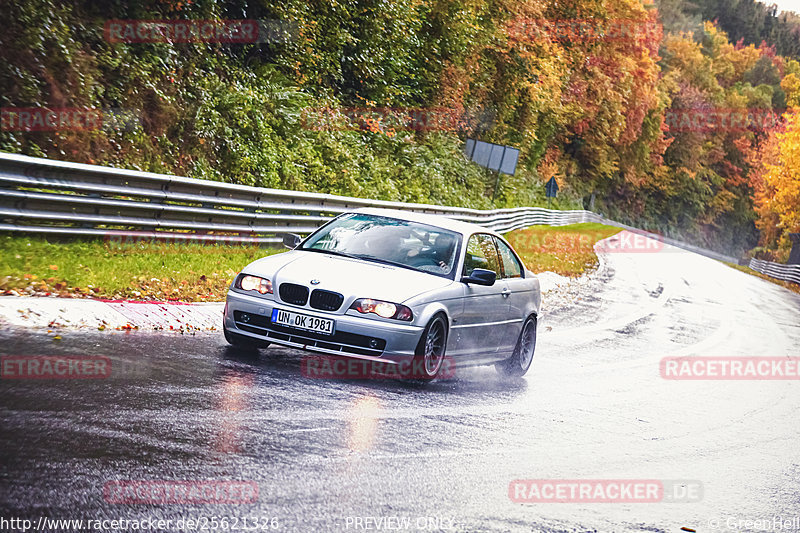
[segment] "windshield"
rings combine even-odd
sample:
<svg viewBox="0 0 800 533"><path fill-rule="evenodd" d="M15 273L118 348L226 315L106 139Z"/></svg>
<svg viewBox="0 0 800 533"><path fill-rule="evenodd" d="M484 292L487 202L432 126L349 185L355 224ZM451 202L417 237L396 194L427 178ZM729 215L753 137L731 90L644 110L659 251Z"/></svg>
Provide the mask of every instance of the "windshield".
<svg viewBox="0 0 800 533"><path fill-rule="evenodd" d="M434 226L386 217L362 214L349 214L338 218L310 237L299 249L302 249L342 255L397 265L449 278L454 269L460 242L460 234Z"/></svg>

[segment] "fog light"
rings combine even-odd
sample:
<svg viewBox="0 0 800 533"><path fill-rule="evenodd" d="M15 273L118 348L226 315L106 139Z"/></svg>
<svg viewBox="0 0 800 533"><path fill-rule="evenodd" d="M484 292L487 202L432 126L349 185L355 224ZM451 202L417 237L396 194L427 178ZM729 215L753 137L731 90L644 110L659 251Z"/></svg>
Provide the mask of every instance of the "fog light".
<svg viewBox="0 0 800 533"><path fill-rule="evenodd" d="M369 342L369 346L374 349L377 349L379 345L379 341L378 340L373 338Z"/></svg>

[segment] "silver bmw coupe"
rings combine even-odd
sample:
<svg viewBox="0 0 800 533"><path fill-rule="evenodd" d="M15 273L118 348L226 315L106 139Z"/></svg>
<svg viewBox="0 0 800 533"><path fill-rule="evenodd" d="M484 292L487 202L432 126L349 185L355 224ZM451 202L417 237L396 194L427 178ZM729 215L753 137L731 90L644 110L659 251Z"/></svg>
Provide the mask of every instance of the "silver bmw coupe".
<svg viewBox="0 0 800 533"><path fill-rule="evenodd" d="M440 374L445 359L457 367L492 364L505 376L522 376L530 367L535 349L537 320L541 299L539 281L533 273L527 271L515 251L500 235L476 225L437 216L390 210L366 208L338 216L303 240L292 234L284 236L284 243L291 251L265 257L246 266L235 278L227 295L224 317L224 336L235 347L250 349L276 344L326 354L377 362L393 367L412 364L418 379L433 379Z"/></svg>

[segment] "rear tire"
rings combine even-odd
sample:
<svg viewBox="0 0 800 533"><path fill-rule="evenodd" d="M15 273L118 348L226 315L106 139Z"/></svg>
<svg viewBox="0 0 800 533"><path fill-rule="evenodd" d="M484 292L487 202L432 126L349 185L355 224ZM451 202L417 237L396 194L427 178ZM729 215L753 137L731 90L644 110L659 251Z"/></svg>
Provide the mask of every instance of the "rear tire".
<svg viewBox="0 0 800 533"><path fill-rule="evenodd" d="M445 352L447 343L447 325L446 318L440 314L435 316L426 327L421 336L412 367L414 368L413 377L425 381L429 381L435 379L442 367L445 356Z"/></svg>
<svg viewBox="0 0 800 533"><path fill-rule="evenodd" d="M223 327L224 336L227 342L232 346L242 351L250 352L254 352L261 348L265 348L269 346L269 342L260 342L243 335L231 332Z"/></svg>
<svg viewBox="0 0 800 533"><path fill-rule="evenodd" d="M531 365L535 349L536 339L537 319L535 315L531 315L525 322L513 354L510 358L495 365L498 372L504 376L513 377L521 377L527 372Z"/></svg>

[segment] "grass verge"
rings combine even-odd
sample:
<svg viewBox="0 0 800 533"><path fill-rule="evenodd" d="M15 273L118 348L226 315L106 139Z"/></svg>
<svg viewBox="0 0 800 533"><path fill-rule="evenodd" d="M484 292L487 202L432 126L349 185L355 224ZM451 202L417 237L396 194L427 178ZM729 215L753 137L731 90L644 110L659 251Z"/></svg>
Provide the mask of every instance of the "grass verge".
<svg viewBox="0 0 800 533"><path fill-rule="evenodd" d="M562 276L577 277L597 266L598 258L594 251L593 247L596 242L620 232L621 228L594 223L585 223L566 226L533 226L525 229L512 231L504 236L519 254L528 269L535 273L546 271L554 272Z"/></svg>
<svg viewBox="0 0 800 533"><path fill-rule="evenodd" d="M121 243L98 240L49 240L43 237L2 235L0 239L0 295L24 295L195 302L224 300L227 289L236 273L253 260L282 251L278 249L243 246L162 243L156 242ZM560 227L538 226L511 232L506 236L521 256L527 267L534 272L550 271L567 276L578 276L597 265L597 257L592 249L594 242L617 233L620 229L595 223Z"/></svg>
<svg viewBox="0 0 800 533"><path fill-rule="evenodd" d="M800 285L790 282L777 279L751 269L747 266L740 265L733 263L725 262L723 263L732 268L763 279L790 290L796 293L800 294Z"/></svg>
<svg viewBox="0 0 800 533"><path fill-rule="evenodd" d="M147 300L175 300L195 302L224 300L227 289L233 278L244 266L254 260L281 250L251 246L238 246L187 244L171 244L155 242L124 243L89 240L59 242L39 237L0 235L0 294Z"/></svg>

